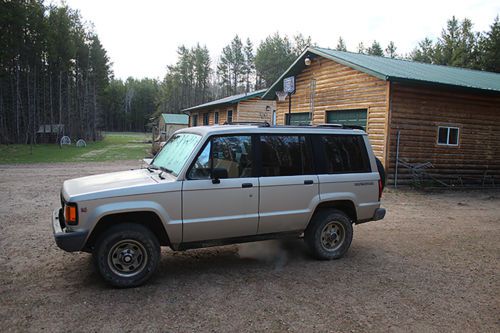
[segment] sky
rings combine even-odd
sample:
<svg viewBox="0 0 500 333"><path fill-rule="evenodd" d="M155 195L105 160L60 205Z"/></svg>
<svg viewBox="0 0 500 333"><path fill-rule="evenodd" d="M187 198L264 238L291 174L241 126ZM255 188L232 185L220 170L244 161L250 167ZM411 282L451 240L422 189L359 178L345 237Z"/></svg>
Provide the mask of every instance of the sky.
<svg viewBox="0 0 500 333"><path fill-rule="evenodd" d="M472 20L475 31L486 31L500 12L500 0L459 1L420 0L414 1L341 1L327 0L303 1L253 0L249 1L213 0L200 1L196 0L169 1L152 0L65 0L71 8L79 10L84 20L92 23L111 60L115 77L122 79L129 77L163 79L167 66L176 63L178 46L183 45L190 47L198 43L208 46L214 64L223 49L237 33L242 40L251 39L255 47L269 35L278 32L282 35L292 36L298 33L308 36L320 47L335 47L340 36L345 40L348 50L355 52L360 41L367 47L376 39L385 49L390 40L394 41L399 54L409 53L424 37L438 38L447 20L454 15L460 20L466 17ZM56 0L52 3L61 3Z"/></svg>

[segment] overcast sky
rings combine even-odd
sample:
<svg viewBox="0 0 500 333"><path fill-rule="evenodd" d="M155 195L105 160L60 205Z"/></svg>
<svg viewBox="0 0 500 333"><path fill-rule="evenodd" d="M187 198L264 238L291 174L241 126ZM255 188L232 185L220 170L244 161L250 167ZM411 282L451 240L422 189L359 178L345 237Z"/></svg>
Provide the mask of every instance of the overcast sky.
<svg viewBox="0 0 500 333"><path fill-rule="evenodd" d="M458 1L421 0L413 1L338 1L330 0L300 1L252 0L248 1L214 0L197 1L191 0L170 1L150 0L65 0L71 8L78 9L85 20L92 22L112 62L115 77L125 79L130 76L138 78L148 77L162 79L166 72L166 66L175 63L177 47L182 44L192 46L199 42L209 48L213 61L219 56L222 48L237 34L244 40L249 37L256 47L267 36L277 31L290 36L299 33L311 36L318 46L334 48L340 35L346 42L348 50L355 51L361 40L368 47L375 38L385 48L391 39L395 42L399 54L409 53L423 37L437 38L449 18L453 15L460 19L471 18L476 31L488 30L496 15L500 14L500 0Z"/></svg>

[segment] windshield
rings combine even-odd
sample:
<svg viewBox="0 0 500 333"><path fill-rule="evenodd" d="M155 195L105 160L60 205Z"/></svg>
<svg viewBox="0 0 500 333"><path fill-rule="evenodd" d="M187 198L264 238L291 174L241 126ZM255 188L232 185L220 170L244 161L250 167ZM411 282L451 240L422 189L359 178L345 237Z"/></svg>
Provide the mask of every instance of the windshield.
<svg viewBox="0 0 500 333"><path fill-rule="evenodd" d="M187 133L179 133L172 136L152 162L152 165L167 170L176 176L178 175L196 145L201 140L201 136L197 134Z"/></svg>

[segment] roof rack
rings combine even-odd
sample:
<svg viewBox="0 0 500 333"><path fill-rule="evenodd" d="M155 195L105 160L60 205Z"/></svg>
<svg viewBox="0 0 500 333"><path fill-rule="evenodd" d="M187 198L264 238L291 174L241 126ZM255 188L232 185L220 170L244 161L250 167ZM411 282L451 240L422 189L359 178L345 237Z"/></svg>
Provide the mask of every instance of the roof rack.
<svg viewBox="0 0 500 333"><path fill-rule="evenodd" d="M261 122L250 122L252 121L246 122L244 121L240 122L227 122L227 121L222 124L224 125L252 125L262 127L270 127L270 125L267 121Z"/></svg>

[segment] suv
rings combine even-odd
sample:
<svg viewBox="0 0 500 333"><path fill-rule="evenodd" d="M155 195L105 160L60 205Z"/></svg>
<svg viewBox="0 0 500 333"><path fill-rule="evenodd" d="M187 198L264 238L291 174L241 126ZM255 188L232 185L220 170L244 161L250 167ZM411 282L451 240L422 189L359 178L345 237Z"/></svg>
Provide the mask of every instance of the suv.
<svg viewBox="0 0 500 333"><path fill-rule="evenodd" d="M176 132L160 152L145 168L78 178L65 181L61 191L61 208L54 211L52 222L56 244L63 250L92 252L101 276L112 285L119 287L137 286L149 279L158 266L161 246L170 246L174 251L197 248L287 237L303 237L313 256L319 259L336 259L342 257L349 248L353 235L353 225L381 219L385 216L385 209L379 207L383 186L383 178L365 132L361 130L327 127L275 127L252 125L221 125L185 128Z"/></svg>

